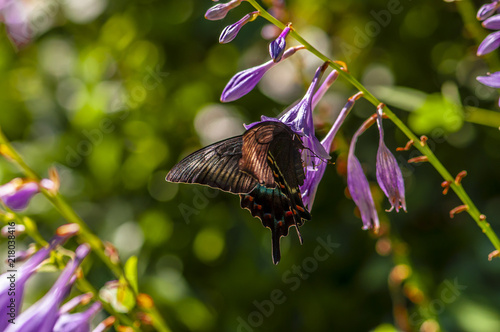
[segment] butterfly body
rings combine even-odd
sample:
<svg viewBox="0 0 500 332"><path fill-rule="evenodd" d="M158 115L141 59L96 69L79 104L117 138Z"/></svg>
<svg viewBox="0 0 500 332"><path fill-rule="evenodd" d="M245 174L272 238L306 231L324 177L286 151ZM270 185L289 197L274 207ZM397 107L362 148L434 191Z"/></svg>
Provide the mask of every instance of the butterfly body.
<svg viewBox="0 0 500 332"><path fill-rule="evenodd" d="M303 184L305 179L300 152L303 146L299 136L283 123L274 121L266 121L253 126L242 135L231 138L215 143L195 152L182 160L168 173L166 180L172 182L195 183L206 185L240 195L241 207L249 210L253 216L259 218L264 226L270 228L272 233L273 261L276 265L280 259L279 239L287 235L289 227L295 225L297 229L303 224L303 220L310 220L311 216L303 204L299 186Z"/></svg>

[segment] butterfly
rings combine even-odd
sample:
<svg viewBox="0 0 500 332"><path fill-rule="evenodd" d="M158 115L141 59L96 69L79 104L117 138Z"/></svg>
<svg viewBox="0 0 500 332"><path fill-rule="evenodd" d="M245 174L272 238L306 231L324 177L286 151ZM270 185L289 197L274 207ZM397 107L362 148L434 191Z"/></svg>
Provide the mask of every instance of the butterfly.
<svg viewBox="0 0 500 332"><path fill-rule="evenodd" d="M278 264L281 258L280 249L280 237L288 235L289 227L295 226L301 243L302 239L299 228L305 220L310 220L311 216L308 210L304 206L299 186L303 184L305 178L301 155L301 151L304 147L299 136L283 123L275 121L264 121L255 125L240 135L220 141L199 150L186 157L173 167L167 175L166 180L170 182L202 184L235 194L239 194L241 207L249 210L252 215L260 219L264 227L270 228L272 235L272 256L274 264Z"/></svg>

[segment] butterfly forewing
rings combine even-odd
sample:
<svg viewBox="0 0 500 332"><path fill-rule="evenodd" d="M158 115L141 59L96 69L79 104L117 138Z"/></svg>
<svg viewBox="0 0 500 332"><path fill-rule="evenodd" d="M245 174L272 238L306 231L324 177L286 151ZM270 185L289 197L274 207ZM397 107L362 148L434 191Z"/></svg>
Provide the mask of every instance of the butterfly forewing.
<svg viewBox="0 0 500 332"><path fill-rule="evenodd" d="M241 152L243 143L242 136L238 136L219 142L215 143L191 154L176 164L168 174L166 180L172 182L195 183L206 185L236 194L249 192L254 188L257 183L257 179L239 169L239 162L243 153Z"/></svg>

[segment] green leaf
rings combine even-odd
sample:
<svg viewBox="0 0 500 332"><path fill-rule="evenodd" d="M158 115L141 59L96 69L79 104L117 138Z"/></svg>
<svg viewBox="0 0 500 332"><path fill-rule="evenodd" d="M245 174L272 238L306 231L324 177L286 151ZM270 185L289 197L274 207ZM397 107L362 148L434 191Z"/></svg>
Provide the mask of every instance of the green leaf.
<svg viewBox="0 0 500 332"><path fill-rule="evenodd" d="M138 287L137 266L137 261L138 261L136 256L131 256L127 261L124 266L125 276L130 284L130 286L134 289L135 293L138 293Z"/></svg>

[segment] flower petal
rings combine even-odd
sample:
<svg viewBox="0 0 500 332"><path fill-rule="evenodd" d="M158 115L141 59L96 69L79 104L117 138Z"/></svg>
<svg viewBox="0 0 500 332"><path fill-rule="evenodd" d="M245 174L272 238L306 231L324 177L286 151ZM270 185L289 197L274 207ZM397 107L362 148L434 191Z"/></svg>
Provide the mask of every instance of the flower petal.
<svg viewBox="0 0 500 332"><path fill-rule="evenodd" d="M490 87L495 88L500 88L500 72L496 72L486 76L478 76L476 79L481 83Z"/></svg>
<svg viewBox="0 0 500 332"><path fill-rule="evenodd" d="M477 51L477 55L480 56L487 54L493 51L499 47L500 45L500 31L498 31L490 34L485 38L479 46Z"/></svg>

